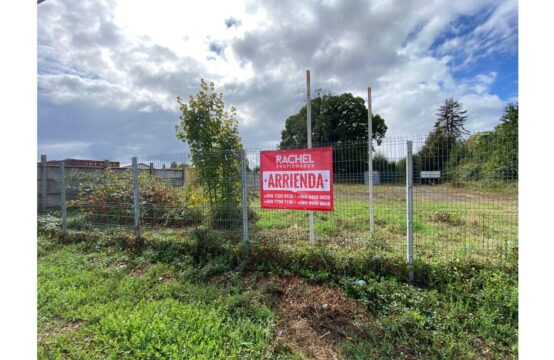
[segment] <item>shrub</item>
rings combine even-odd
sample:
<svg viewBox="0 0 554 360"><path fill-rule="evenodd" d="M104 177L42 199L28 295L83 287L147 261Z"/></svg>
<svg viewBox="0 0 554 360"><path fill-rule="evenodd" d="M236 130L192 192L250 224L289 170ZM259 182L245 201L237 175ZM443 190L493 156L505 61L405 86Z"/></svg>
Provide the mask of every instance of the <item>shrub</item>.
<svg viewBox="0 0 554 360"><path fill-rule="evenodd" d="M224 239L208 229L204 227L197 227L192 234L193 241L192 255L196 263L202 263L215 257L225 254L227 249L225 247Z"/></svg>
<svg viewBox="0 0 554 360"><path fill-rule="evenodd" d="M70 207L79 208L85 213L85 221L104 224L108 223L120 225L132 225L134 220L133 199L133 184L130 170L123 173L116 173L108 168L102 176L90 177L81 177L78 182L77 192L79 200L69 202ZM200 192L191 186L186 188L179 188L173 187L161 179L146 173L140 173L139 178L139 185L141 216L141 223L178 226L187 226L199 224L203 221L207 200Z"/></svg>

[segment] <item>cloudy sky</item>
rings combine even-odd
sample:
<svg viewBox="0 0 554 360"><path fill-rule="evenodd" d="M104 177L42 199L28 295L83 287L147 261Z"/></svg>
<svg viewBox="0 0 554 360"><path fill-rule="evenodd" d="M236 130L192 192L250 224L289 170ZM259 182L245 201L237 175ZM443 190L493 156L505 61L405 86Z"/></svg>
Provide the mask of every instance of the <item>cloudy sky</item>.
<svg viewBox="0 0 554 360"><path fill-rule="evenodd" d="M216 90L223 92L226 105L237 107L241 138L246 147L272 146L278 142L287 117L297 112L305 102L305 69L312 69L312 89L323 88L337 93L348 92L366 98L368 85L372 87L374 112L385 118L391 136L417 135L429 131L433 125L436 111L445 98L453 96L464 104L469 116L466 127L471 130L485 130L496 126L504 105L518 100L518 9L516 0L414 1L407 0L345 1L151 1L109 0L87 1L47 0L37 7L38 31L37 67L38 115L38 154L46 153L50 159L71 157L76 158L119 159L134 154L156 154L182 152L186 147L176 139L174 129L179 117L176 96L187 98L198 91L201 78L215 82Z"/></svg>

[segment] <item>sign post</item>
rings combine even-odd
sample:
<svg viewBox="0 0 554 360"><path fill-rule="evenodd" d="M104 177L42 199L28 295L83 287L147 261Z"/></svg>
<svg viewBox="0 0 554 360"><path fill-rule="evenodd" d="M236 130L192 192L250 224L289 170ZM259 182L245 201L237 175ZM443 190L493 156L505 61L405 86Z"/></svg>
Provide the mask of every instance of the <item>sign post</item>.
<svg viewBox="0 0 554 360"><path fill-rule="evenodd" d="M333 211L333 177L332 148L317 148L315 149L261 151L260 156L261 207L268 209L282 209L318 211Z"/></svg>

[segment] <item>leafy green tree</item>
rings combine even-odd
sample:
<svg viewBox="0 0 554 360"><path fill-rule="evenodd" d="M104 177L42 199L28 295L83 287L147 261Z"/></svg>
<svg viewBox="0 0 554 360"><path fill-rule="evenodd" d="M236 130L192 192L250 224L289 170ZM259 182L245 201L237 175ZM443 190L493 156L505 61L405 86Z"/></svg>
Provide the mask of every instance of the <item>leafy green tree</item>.
<svg viewBox="0 0 554 360"><path fill-rule="evenodd" d="M518 124L518 117L519 111L518 104L510 103L505 107L504 112L500 120L502 124L498 126L510 126L517 134Z"/></svg>
<svg viewBox="0 0 554 360"><path fill-rule="evenodd" d="M414 157L414 171L417 177L420 171L442 171L444 166L449 159L451 153L456 146L456 137L452 134L446 133L439 129L435 128L427 137L423 145Z"/></svg>
<svg viewBox="0 0 554 360"><path fill-rule="evenodd" d="M485 168L489 175L498 178L505 180L512 180L518 178L518 104L514 104L510 103L505 107L504 112L500 120L501 123L495 127L495 136L493 145L490 151L490 157Z"/></svg>
<svg viewBox="0 0 554 360"><path fill-rule="evenodd" d="M400 178L399 169L397 162L390 160L382 153L377 152L373 157L373 170L379 172L380 183L389 183L397 181Z"/></svg>
<svg viewBox="0 0 554 360"><path fill-rule="evenodd" d="M318 91L316 97L311 100L312 139L313 145L318 145L353 142L360 142L367 141L368 135L367 123L368 117L367 109L363 98L354 96L350 93L344 93L340 95L334 95L328 92L324 93ZM280 145L281 149L307 147L307 136L306 125L307 113L306 106L303 106L298 113L287 118L285 128L282 132ZM383 118L376 113L372 119L372 126L373 132L372 137L379 145L386 133L387 127Z"/></svg>
<svg viewBox="0 0 554 360"><path fill-rule="evenodd" d="M367 126L368 114L363 98L354 96L350 93L344 93L340 95L334 95L329 92L316 91L316 98L311 100L312 142L314 146L321 146L333 143L333 155L334 161L333 168L336 181L363 181L363 172L368 170L367 149L368 130ZM287 118L285 128L282 132L280 149L307 147L307 132L306 125L307 113L306 106L302 106L298 113ZM376 113L372 119L372 139L380 143L385 135L387 127L383 118Z"/></svg>
<svg viewBox="0 0 554 360"><path fill-rule="evenodd" d="M222 93L216 93L214 83L208 83L201 79L200 90L195 96L190 96L187 104L180 97L176 98L181 111L180 122L176 127L177 138L189 144L192 163L197 169L200 182L206 189L215 223L231 219L234 212L239 211L240 197L240 151L243 149L239 135L235 108L231 107L230 112L226 112Z"/></svg>

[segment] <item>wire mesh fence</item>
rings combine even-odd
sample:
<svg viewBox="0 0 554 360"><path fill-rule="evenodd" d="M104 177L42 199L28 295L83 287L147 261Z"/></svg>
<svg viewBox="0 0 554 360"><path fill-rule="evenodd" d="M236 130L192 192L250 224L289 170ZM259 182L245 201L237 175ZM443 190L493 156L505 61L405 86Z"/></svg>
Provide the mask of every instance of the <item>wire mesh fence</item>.
<svg viewBox="0 0 554 360"><path fill-rule="evenodd" d="M150 231L169 230L184 234L200 227L223 234L234 240L265 241L291 246L309 239L309 211L262 208L260 198L260 151L266 148L231 151L206 150L199 156L188 153L136 156L137 183L133 181L132 157L110 165L106 162L104 167L65 167L65 187L68 229L103 227L138 228ZM413 137L412 171L413 185L413 253L417 260L450 260L460 258L470 258L488 261L501 260L517 247L518 218L517 213L517 139L494 140L489 133L479 133L460 139L431 135ZM408 239L406 180L407 138L387 138L372 147L373 174L368 174L368 142L346 142L330 144L316 144L312 147L331 146L333 155L333 212L314 212L315 245L345 249L359 249L396 256L406 256ZM51 217L61 216L60 165L38 164L38 193L39 213L47 210ZM374 218L372 236L369 213L372 202ZM135 206L134 185L138 191L138 206ZM373 187L373 200L370 199L370 181Z"/></svg>
<svg viewBox="0 0 554 360"><path fill-rule="evenodd" d="M418 258L431 258L439 255L452 258L465 257L491 259L506 256L517 246L517 227L518 223L517 204L518 159L517 154L517 138L509 137L502 139L494 139L493 133L477 133L460 140L447 137L419 136L414 138L414 147L419 150L414 154L414 250Z"/></svg>

